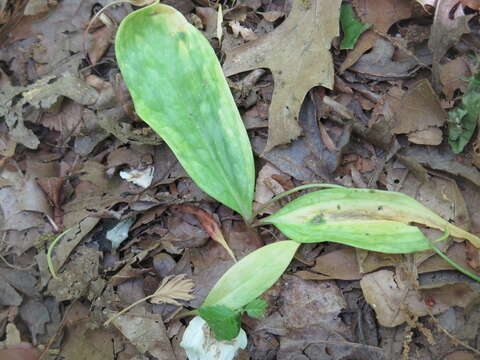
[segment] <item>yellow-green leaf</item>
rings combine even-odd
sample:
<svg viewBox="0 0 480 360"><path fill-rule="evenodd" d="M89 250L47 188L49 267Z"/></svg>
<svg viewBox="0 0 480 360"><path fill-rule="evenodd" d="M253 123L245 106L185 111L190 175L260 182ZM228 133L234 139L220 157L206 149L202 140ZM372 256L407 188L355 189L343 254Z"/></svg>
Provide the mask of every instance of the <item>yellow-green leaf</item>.
<svg viewBox="0 0 480 360"><path fill-rule="evenodd" d="M232 310L236 310L244 307L258 297L275 283L285 270L291 261L300 243L293 241L282 241L264 246L249 254L234 265L220 278L208 295L201 307L209 307L217 305L222 305L227 307Z"/></svg>
<svg viewBox="0 0 480 360"><path fill-rule="evenodd" d="M254 184L254 167L252 151L246 131L214 51L205 37L194 27L186 21L182 14L173 8L162 4L155 4L131 13L122 22L116 36L115 49L118 63L125 82L131 94L137 114L155 131L160 135L171 148L186 171L201 189L217 200L240 213L246 219L251 219Z"/></svg>
<svg viewBox="0 0 480 360"><path fill-rule="evenodd" d="M480 239L476 236L451 224L412 198L402 193L365 189L333 188L310 193L300 197L288 204L276 213L260 221L273 224L277 227L288 237L299 242L314 242L331 241L369 250L390 253L408 253L430 249L429 242L418 228L409 224L414 223L449 232L453 236L470 240L476 247L480 247Z"/></svg>

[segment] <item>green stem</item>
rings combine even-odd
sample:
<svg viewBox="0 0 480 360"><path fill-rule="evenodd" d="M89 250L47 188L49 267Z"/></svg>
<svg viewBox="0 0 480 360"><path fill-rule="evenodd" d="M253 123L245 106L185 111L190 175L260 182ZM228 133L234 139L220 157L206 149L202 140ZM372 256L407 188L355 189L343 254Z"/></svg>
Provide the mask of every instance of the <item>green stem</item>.
<svg viewBox="0 0 480 360"><path fill-rule="evenodd" d="M47 263L49 270L51 274L54 279L58 280L60 279L57 275L53 264L52 257L52 252L54 247L65 234L72 230L72 228L69 228L57 236L48 247L47 256Z"/></svg>
<svg viewBox="0 0 480 360"><path fill-rule="evenodd" d="M478 282L480 282L480 277L477 275L464 268L452 260L441 250L429 239L426 237L430 245L435 252L443 259L457 270L464 274L465 275L477 281ZM445 230L445 233L439 238L434 241L437 242L442 241L448 238L449 234L448 230Z"/></svg>

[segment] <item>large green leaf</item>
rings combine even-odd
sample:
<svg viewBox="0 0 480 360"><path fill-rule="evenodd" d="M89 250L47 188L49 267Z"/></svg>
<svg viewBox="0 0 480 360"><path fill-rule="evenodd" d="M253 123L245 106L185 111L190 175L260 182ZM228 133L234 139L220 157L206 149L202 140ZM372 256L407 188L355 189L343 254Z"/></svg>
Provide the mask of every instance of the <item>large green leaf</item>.
<svg viewBox="0 0 480 360"><path fill-rule="evenodd" d="M222 305L234 310L241 309L258 297L275 283L285 270L291 261L300 243L292 241L280 241L260 248L249 254L234 265L220 278L203 303L202 307L209 307L217 305Z"/></svg>
<svg viewBox="0 0 480 360"><path fill-rule="evenodd" d="M175 9L165 5L155 4L131 13L122 21L116 36L115 49L118 63L125 82L132 96L136 112L145 122L165 140L187 172L200 188L217 200L240 213L246 219L251 219L254 184L254 166L252 152L247 134L215 53L204 36L195 28Z"/></svg>
<svg viewBox="0 0 480 360"><path fill-rule="evenodd" d="M299 242L314 242L329 241L341 243L369 250L390 253L408 253L430 249L430 244L421 231L416 227L407 224L416 223L442 230L446 230L453 236L470 240L475 246L480 247L480 239L473 235L451 224L412 198L403 193L364 189L335 188L312 192L302 196L291 202L274 214L260 221L273 224L277 227L288 237Z"/></svg>

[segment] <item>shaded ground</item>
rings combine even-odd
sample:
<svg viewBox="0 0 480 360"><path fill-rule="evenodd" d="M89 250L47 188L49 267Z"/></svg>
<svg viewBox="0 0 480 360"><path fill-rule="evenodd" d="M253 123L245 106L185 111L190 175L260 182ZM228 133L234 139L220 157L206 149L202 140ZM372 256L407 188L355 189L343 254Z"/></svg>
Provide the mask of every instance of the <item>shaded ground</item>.
<svg viewBox="0 0 480 360"><path fill-rule="evenodd" d="M189 319L175 319L182 306L143 302L105 327L101 325L116 312L155 291L167 276L184 274L195 283L194 299L182 302L188 310L199 306L215 282L233 263L227 252L210 238L191 208L205 210L207 218L221 224L225 238L238 258L283 236L271 227L248 230L237 214L213 201L189 179L167 146L137 116L117 67L112 44L117 25L133 8L128 3L112 7L85 29L96 12L110 1L76 0L0 1L0 256L0 359L92 359L186 359L179 343ZM290 4L283 0L251 0L223 1L222 40L218 40L217 7L207 0L170 0L211 42L221 60L257 156L256 207L275 195L304 183L322 182L399 191L410 195L455 224L480 236L480 135L476 132L462 144L469 127L448 115L461 105L480 50L479 1L353 0L349 2L362 23L371 25L347 51L338 28L340 1L306 0ZM238 355L242 359L431 359L466 360L479 358L479 285L453 269L432 252L404 256L374 253L329 243L303 245L285 275L264 296L270 305L265 319L245 318L243 326L249 337L249 347ZM452 259L473 272L480 272L480 252L468 243L451 240L444 248ZM56 245L52 257L58 280L48 271L47 248L64 229L70 229ZM425 230L433 239L440 234Z"/></svg>

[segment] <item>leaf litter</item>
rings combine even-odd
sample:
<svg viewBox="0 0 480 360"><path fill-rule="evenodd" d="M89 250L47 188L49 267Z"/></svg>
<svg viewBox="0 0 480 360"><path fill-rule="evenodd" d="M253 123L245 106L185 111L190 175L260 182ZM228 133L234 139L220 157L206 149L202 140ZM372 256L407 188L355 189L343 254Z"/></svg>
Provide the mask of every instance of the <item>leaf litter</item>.
<svg viewBox="0 0 480 360"><path fill-rule="evenodd" d="M76 1L66 2L24 2L0 8L0 26L12 35L1 39L0 154L0 337L0 357L38 359L38 346L45 354L73 359L186 358L178 341L189 319L173 319L184 309L198 308L217 280L234 264L227 248L239 259L256 249L283 237L266 226L254 231L245 227L236 214L204 195L193 183L160 138L139 120L118 70L111 44L117 25L133 8L128 4L109 7L92 22L97 6L107 1ZM400 191L410 195L459 226L480 235L478 134L474 131L476 94L471 78L477 75L474 40L478 33L478 2L472 1L293 1L250 1L222 2L223 21L212 1L167 1L204 30L221 59L257 155L258 174L255 200L259 206L281 192L300 184L321 181ZM473 358L480 321L477 287L431 251L408 256L368 252L326 242L303 247L281 280L262 296L269 305L265 319L245 318L243 326L252 341L248 351L253 358L317 358L320 354L333 359L358 358L389 359L416 353L423 358ZM480 270L479 250L453 238L442 248L452 260L474 273ZM54 246L51 259L60 280L51 278L46 252L55 237L67 228L73 228ZM113 319L111 328L100 326L110 317L147 296L150 300ZM342 18L356 19L340 33L340 7L352 5ZM129 224L112 240L112 231L118 224ZM448 133L447 125L462 129L461 135ZM456 154L448 145L458 143ZM427 236L439 236L429 230Z"/></svg>

